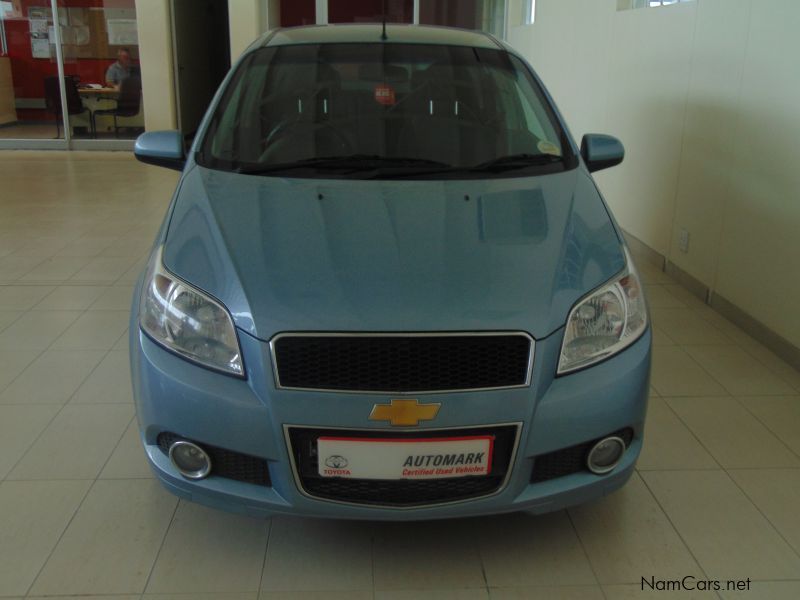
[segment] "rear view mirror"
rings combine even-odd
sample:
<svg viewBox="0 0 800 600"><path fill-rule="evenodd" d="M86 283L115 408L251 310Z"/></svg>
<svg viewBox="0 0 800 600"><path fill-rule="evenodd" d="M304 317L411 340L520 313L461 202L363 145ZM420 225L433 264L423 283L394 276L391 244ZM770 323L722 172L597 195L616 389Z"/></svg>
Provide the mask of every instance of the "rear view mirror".
<svg viewBox="0 0 800 600"><path fill-rule="evenodd" d="M621 163L624 159L625 151L621 142L616 137L600 134L585 134L582 140L581 147L581 154L589 171L593 172L615 166Z"/></svg>
<svg viewBox="0 0 800 600"><path fill-rule="evenodd" d="M179 131L164 131L147 132L140 135L135 142L134 154L137 159L142 162L181 171L186 163L182 135Z"/></svg>

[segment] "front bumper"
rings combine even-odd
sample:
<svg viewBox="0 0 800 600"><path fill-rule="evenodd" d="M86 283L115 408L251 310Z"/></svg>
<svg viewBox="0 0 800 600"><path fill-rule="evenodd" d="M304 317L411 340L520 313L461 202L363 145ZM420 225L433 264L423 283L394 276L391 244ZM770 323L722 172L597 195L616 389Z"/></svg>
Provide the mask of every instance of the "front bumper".
<svg viewBox="0 0 800 600"><path fill-rule="evenodd" d="M239 331L248 379L242 380L219 374L187 362L155 344L132 324L131 357L134 393L142 438L149 462L160 481L176 495L221 509L253 515L289 514L348 519L415 520L472 516L523 510L542 513L589 501L607 494L623 485L632 473L641 448L649 385L651 332L615 357L585 370L554 379L562 331L537 341L531 387L496 391L415 395L421 402L434 400L442 405L436 420L406 429L381 426L367 419L374 404L387 402L392 395L323 393L275 389L268 344ZM484 497L413 508L367 506L317 499L303 492L293 469L285 433L286 425L395 431L414 429L422 435L433 430L505 424L519 424L519 437L508 477L500 490ZM208 444L267 459L272 486L261 486L213 476L197 482L182 478L157 443L158 434L169 431ZM633 439L616 469L603 477L585 471L531 484L534 457L595 439L629 426L634 432Z"/></svg>

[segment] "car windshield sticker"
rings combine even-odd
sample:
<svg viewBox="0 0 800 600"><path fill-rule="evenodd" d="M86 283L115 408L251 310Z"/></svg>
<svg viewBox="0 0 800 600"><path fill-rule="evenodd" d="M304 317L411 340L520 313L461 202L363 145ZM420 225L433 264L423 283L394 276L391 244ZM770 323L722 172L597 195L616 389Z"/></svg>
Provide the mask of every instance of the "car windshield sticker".
<svg viewBox="0 0 800 600"><path fill-rule="evenodd" d="M396 96L394 88L386 84L378 84L374 90L374 97L376 102L385 105L394 105L396 102Z"/></svg>

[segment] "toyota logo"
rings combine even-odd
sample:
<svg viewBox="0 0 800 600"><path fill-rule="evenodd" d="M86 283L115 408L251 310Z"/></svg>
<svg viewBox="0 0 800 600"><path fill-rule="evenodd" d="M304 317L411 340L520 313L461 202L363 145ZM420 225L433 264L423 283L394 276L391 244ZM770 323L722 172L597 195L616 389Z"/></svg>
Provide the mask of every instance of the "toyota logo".
<svg viewBox="0 0 800 600"><path fill-rule="evenodd" d="M348 464L348 460L342 456L338 455L333 455L328 457L325 461L326 466L335 469L340 469L345 468Z"/></svg>

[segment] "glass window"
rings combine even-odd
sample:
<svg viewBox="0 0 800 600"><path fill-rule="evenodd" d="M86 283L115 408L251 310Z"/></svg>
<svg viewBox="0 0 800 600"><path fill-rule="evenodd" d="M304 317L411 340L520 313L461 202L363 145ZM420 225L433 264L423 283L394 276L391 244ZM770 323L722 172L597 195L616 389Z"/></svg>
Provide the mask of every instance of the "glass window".
<svg viewBox="0 0 800 600"><path fill-rule="evenodd" d="M504 37L505 15L505 0L419 0L419 24L447 26L486 31L499 38Z"/></svg>
<svg viewBox="0 0 800 600"><path fill-rule="evenodd" d="M221 169L283 173L287 168L296 176L332 176L359 177L424 175L432 171L459 176L466 174L485 177L569 168L573 161L567 141L537 83L523 63L502 50L436 45L375 44L311 44L258 49L241 65L216 110L197 160L203 165Z"/></svg>
<svg viewBox="0 0 800 600"><path fill-rule="evenodd" d="M53 16L49 0L44 0L37 2L0 2L0 138L31 139L43 139L64 138L61 111L61 100L55 46L50 42L53 23Z"/></svg>
<svg viewBox="0 0 800 600"><path fill-rule="evenodd" d="M67 111L67 128L72 138L134 138L144 127L141 99L141 79L138 64L138 43L135 0L56 0L57 14L54 19L51 0L0 0L0 138L29 139L65 138L62 110L62 99ZM63 79L59 75L58 60L59 50L63 61ZM60 36L61 47L55 46Z"/></svg>
<svg viewBox="0 0 800 600"><path fill-rule="evenodd" d="M386 12L386 21L398 23L413 23L413 0L374 0L349 0L345 2L338 0L328 0L328 23L382 22L384 13L384 4Z"/></svg>

